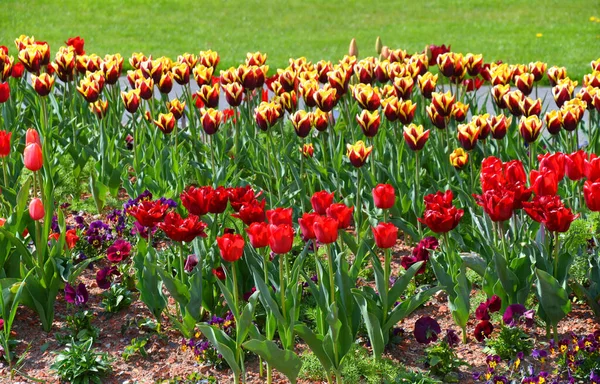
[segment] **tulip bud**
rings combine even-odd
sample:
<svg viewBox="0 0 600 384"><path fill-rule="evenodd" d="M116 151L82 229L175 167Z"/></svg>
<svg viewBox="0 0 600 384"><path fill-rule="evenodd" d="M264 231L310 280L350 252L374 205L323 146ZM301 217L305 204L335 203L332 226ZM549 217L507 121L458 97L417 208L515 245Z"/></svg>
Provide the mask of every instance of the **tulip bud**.
<svg viewBox="0 0 600 384"><path fill-rule="evenodd" d="M29 205L29 212L30 216L33 220L37 221L41 219L45 216L45 212L43 203L40 198L36 198L32 199Z"/></svg>
<svg viewBox="0 0 600 384"><path fill-rule="evenodd" d="M41 146L37 143L33 143L28 145L27 145L24 151L24 164L26 168L32 171L37 171L41 169L43 165L43 157L42 150Z"/></svg>
<svg viewBox="0 0 600 384"><path fill-rule="evenodd" d="M313 144L309 143L310 144L304 144L300 150L302 154L305 158L312 158L314 154L314 148Z"/></svg>
<svg viewBox="0 0 600 384"><path fill-rule="evenodd" d="M450 154L449 159L450 157L450 162L455 169L460 169L464 167L468 162L468 153L462 148L457 148Z"/></svg>
<svg viewBox="0 0 600 384"><path fill-rule="evenodd" d="M26 146L30 144L37 143L41 148L41 143L40 138L38 132L34 129L31 128L27 130L26 135Z"/></svg>
<svg viewBox="0 0 600 384"><path fill-rule="evenodd" d="M11 147L10 146L10 142L12 133L3 130L1 131L0 132L0 158L3 158L9 155Z"/></svg>
<svg viewBox="0 0 600 384"><path fill-rule="evenodd" d="M386 59L388 58L390 54L390 50L388 46L383 46L381 50L381 55L382 59Z"/></svg>
<svg viewBox="0 0 600 384"><path fill-rule="evenodd" d="M354 56L354 57L358 56L358 50L356 40L357 39L353 38L350 43L349 48L348 55L350 56Z"/></svg>
<svg viewBox="0 0 600 384"><path fill-rule="evenodd" d="M378 36L376 40L375 47L375 51L376 49L377 54L381 54L382 53L382 49L383 47L382 42L380 36Z"/></svg>

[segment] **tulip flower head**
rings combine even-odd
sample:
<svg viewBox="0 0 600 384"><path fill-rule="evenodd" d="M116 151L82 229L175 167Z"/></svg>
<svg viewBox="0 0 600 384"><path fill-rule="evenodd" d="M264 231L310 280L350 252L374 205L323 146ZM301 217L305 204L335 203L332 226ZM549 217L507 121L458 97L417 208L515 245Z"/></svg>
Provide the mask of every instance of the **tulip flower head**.
<svg viewBox="0 0 600 384"><path fill-rule="evenodd" d="M353 145L347 143L347 156L354 167L359 168L364 164L374 148L372 146L366 147L364 141L360 140Z"/></svg>
<svg viewBox="0 0 600 384"><path fill-rule="evenodd" d="M249 240L252 246L256 249L263 248L269 245L269 224L262 222L255 222L251 224L246 228L246 232L248 235Z"/></svg>
<svg viewBox="0 0 600 384"><path fill-rule="evenodd" d="M338 223L338 229L345 229L349 227L351 223L354 207L349 207L342 203L333 203L327 208L326 215L331 218L335 219Z"/></svg>
<svg viewBox="0 0 600 384"><path fill-rule="evenodd" d="M32 220L37 221L41 220L45 215L45 211L43 203L38 197L32 199L29 205L29 213Z"/></svg>
<svg viewBox="0 0 600 384"><path fill-rule="evenodd" d="M201 221L198 216L190 214L187 218L183 219L177 212L170 212L166 214L163 222L158 223L158 227L173 241L190 243L192 241L197 237L206 237L205 229L207 228L207 224Z"/></svg>
<svg viewBox="0 0 600 384"><path fill-rule="evenodd" d="M464 214L464 210L456 208L452 203L453 195L452 191L449 190L444 193L438 191L436 194L431 194L424 197L425 204L426 206L423 218L417 219L424 224L431 230L436 233L445 233L455 228Z"/></svg>
<svg viewBox="0 0 600 384"><path fill-rule="evenodd" d="M221 256L224 260L230 262L234 262L240 259L243 255L245 242L242 236L238 234L224 234L223 236L217 237L217 244L219 248Z"/></svg>
<svg viewBox="0 0 600 384"><path fill-rule="evenodd" d="M313 227L314 233L318 241L323 244L328 244L333 243L337 240L338 234L338 222L336 219L329 217L320 217L314 222Z"/></svg>
<svg viewBox="0 0 600 384"><path fill-rule="evenodd" d="M11 150L11 140L12 132L7 132L1 129L0 134L0 158L4 158L8 156L10 154Z"/></svg>
<svg viewBox="0 0 600 384"><path fill-rule="evenodd" d="M276 254L281 255L287 253L291 250L293 244L294 232L293 227L287 224L277 225L269 224L269 245L272 251Z"/></svg>
<svg viewBox="0 0 600 384"><path fill-rule="evenodd" d="M462 148L457 148L449 155L450 162L454 168L458 169L462 169L468 162L469 156L467 152Z"/></svg>
<svg viewBox="0 0 600 384"><path fill-rule="evenodd" d="M40 170L43 166L43 155L41 146L38 143L34 142L35 143L29 144L25 147L24 154L24 164L26 168L34 172Z"/></svg>
<svg viewBox="0 0 600 384"><path fill-rule="evenodd" d="M394 224L390 223L385 223L381 222L376 227L372 227L373 234L377 247L383 249L387 249L391 248L395 245L397 240L398 228Z"/></svg>
<svg viewBox="0 0 600 384"><path fill-rule="evenodd" d="M0 84L0 104L1 104L7 101L10 97L10 87L8 82L2 83L1 81Z"/></svg>
<svg viewBox="0 0 600 384"><path fill-rule="evenodd" d="M543 126L540 120L536 115L531 115L533 116L525 117L523 116L519 122L519 129L520 133L523 138L527 143L531 143L535 142L541 133Z"/></svg>
<svg viewBox="0 0 600 384"><path fill-rule="evenodd" d="M396 198L395 191L392 185L388 184L378 184L372 191L373 198L375 206L380 209L389 209L393 207L395 203Z"/></svg>
<svg viewBox="0 0 600 384"><path fill-rule="evenodd" d="M154 120L154 124L166 135L170 134L174 129L176 125L176 120L172 112L167 113L159 113L158 119Z"/></svg>

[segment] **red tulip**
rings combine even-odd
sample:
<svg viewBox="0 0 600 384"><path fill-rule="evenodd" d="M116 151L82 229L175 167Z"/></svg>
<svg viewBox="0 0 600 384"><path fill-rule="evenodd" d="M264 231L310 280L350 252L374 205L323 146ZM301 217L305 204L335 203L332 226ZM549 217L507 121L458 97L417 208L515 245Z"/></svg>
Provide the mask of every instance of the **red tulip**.
<svg viewBox="0 0 600 384"><path fill-rule="evenodd" d="M378 184L372 191L374 203L377 208L384 209L389 209L394 206L396 197L394 187L388 184Z"/></svg>
<svg viewBox="0 0 600 384"><path fill-rule="evenodd" d="M587 179L594 182L600 178L600 158L595 154L591 154L589 160L586 159L584 163L584 174Z"/></svg>
<svg viewBox="0 0 600 384"><path fill-rule="evenodd" d="M508 220L512 216L514 205L515 193L509 190L489 190L480 195L473 195L478 205L482 207L485 213L489 215L491 220L495 222L500 222Z"/></svg>
<svg viewBox="0 0 600 384"><path fill-rule="evenodd" d="M600 181L593 182L588 180L584 183L584 187L583 189L585 202L588 208L592 211L596 212L600 211Z"/></svg>
<svg viewBox="0 0 600 384"><path fill-rule="evenodd" d="M315 221L313 227L315 235L318 241L323 244L328 244L332 243L336 241L338 236L338 222L336 219L329 217L321 217Z"/></svg>
<svg viewBox="0 0 600 384"><path fill-rule="evenodd" d="M587 154L582 150L578 151L567 155L565 155L565 170L567 177L571 180L579 180L584 177L585 162L587 159Z"/></svg>
<svg viewBox="0 0 600 384"><path fill-rule="evenodd" d="M64 43L68 46L70 46L74 48L76 54L79 55L85 55L84 45L85 43L84 39L79 36L74 37L70 38Z"/></svg>
<svg viewBox="0 0 600 384"><path fill-rule="evenodd" d="M318 191L320 192L315 192L311 198L311 204L315 212L320 215L325 215L328 207L333 203L334 197L334 193L329 193L326 191Z"/></svg>
<svg viewBox="0 0 600 384"><path fill-rule="evenodd" d="M231 188L228 189L229 197L229 201L231 206L235 212L239 212L242 206L242 205L254 202L256 199L262 195L262 192L255 193L251 186L247 185L248 186Z"/></svg>
<svg viewBox="0 0 600 384"><path fill-rule="evenodd" d="M24 65L20 62L18 62L14 64L11 71L11 77L16 78L20 78L23 76L25 69Z"/></svg>
<svg viewBox="0 0 600 384"><path fill-rule="evenodd" d="M10 143L12 133L3 130L1 131L0 132L0 158L3 158L9 155L10 153L11 148Z"/></svg>
<svg viewBox="0 0 600 384"><path fill-rule="evenodd" d="M302 235L303 240L306 241L311 239L315 239L316 237L313 226L316 221L320 219L320 215L317 213L304 213L302 217L298 221Z"/></svg>
<svg viewBox="0 0 600 384"><path fill-rule="evenodd" d="M372 231L375 239L375 241L378 247L384 249L392 248L396 244L398 229L394 224L390 223L379 223L376 227L372 227Z"/></svg>
<svg viewBox="0 0 600 384"><path fill-rule="evenodd" d="M452 200L453 196L452 192L449 190L443 194L439 192L425 196L424 201L425 199L426 206L423 218L417 219L428 227L435 233L445 233L455 228L458 224L464 213L463 209L458 209L452 205Z"/></svg>
<svg viewBox="0 0 600 384"><path fill-rule="evenodd" d="M198 216L202 216L208 213L208 200L209 196L212 191L212 187L199 187L190 186L189 188L181 193L180 196L182 203L189 213Z"/></svg>
<svg viewBox="0 0 600 384"><path fill-rule="evenodd" d="M24 164L26 168L32 171L37 171L41 169L43 165L43 158L42 149L40 145L36 143L26 145L24 152Z"/></svg>
<svg viewBox="0 0 600 384"><path fill-rule="evenodd" d="M507 182L511 184L520 183L527 183L527 175L523 166L522 162L519 160L512 160L504 164L505 171Z"/></svg>
<svg viewBox="0 0 600 384"><path fill-rule="evenodd" d="M7 82L3 83L0 83L0 104L6 102L10 97L10 90L9 83Z"/></svg>
<svg viewBox="0 0 600 384"><path fill-rule="evenodd" d="M277 225L269 224L269 245L272 251L276 254L283 254L287 253L291 250L293 242L294 232L293 228L289 225Z"/></svg>
<svg viewBox="0 0 600 384"><path fill-rule="evenodd" d="M158 226L171 240L181 242L189 243L197 237L206 237L205 229L207 228L207 224L201 221L197 215L190 215L184 219L176 212L169 212L165 217L163 222L159 223Z"/></svg>
<svg viewBox="0 0 600 384"><path fill-rule="evenodd" d="M160 200L143 200L128 209L127 213L134 217L141 226L151 228L155 226L165 218L169 205Z"/></svg>
<svg viewBox="0 0 600 384"><path fill-rule="evenodd" d="M30 216L33 220L37 221L41 219L45 216L45 211L43 203L40 198L36 198L32 199L29 205L29 212Z"/></svg>
<svg viewBox="0 0 600 384"><path fill-rule="evenodd" d="M560 181L564 178L565 170L565 154L558 152L553 154L538 155L539 167L540 170L548 169L552 171L556 174L558 181Z"/></svg>
<svg viewBox="0 0 600 384"><path fill-rule="evenodd" d="M35 129L29 128L26 132L26 146L30 144L37 143L41 148L41 143L40 138L38 133Z"/></svg>
<svg viewBox="0 0 600 384"><path fill-rule="evenodd" d="M208 213L218 214L223 213L227 207L227 204L229 200L229 194L228 189L224 188L225 187L220 186L210 192L208 196L207 195L208 201Z"/></svg>
<svg viewBox="0 0 600 384"><path fill-rule="evenodd" d="M253 247L257 249L265 247L269 245L269 224L262 222L254 222L246 229L250 242Z"/></svg>
<svg viewBox="0 0 600 384"><path fill-rule="evenodd" d="M338 229L345 229L349 227L351 223L353 212L354 207L349 207L342 203L335 203L330 205L326 212L327 216L334 219L338 221Z"/></svg>
<svg viewBox="0 0 600 384"><path fill-rule="evenodd" d="M292 212L293 214L292 208L285 208L279 207L274 209L266 211L267 218L269 223L276 226L281 225L285 225L292 226Z"/></svg>
<svg viewBox="0 0 600 384"><path fill-rule="evenodd" d="M554 195L548 196L536 196L532 202L524 202L523 205L525 211L532 219L543 224L550 232L567 232L571 224L579 215L574 215L571 210L565 207L559 196Z"/></svg>
<svg viewBox="0 0 600 384"><path fill-rule="evenodd" d="M222 258L226 261L230 262L234 262L240 259L243 255L245 242L242 236L238 234L225 234L222 236L216 238L217 242L220 252Z"/></svg>
<svg viewBox="0 0 600 384"><path fill-rule="evenodd" d="M533 170L530 173L530 183L536 195L555 195L558 191L558 178L555 172L546 168L541 171Z"/></svg>
<svg viewBox="0 0 600 384"><path fill-rule="evenodd" d="M264 208L265 204L265 201L260 202L257 200L253 200L252 202L243 204L240 209L238 213L232 214L232 216L241 219L244 224L249 225L256 222L264 222L266 217Z"/></svg>

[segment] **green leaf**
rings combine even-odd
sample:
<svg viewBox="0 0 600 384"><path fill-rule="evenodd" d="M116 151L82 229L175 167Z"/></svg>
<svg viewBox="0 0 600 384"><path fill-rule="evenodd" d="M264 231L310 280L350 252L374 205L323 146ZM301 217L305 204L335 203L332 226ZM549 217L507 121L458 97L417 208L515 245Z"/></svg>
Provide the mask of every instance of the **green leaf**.
<svg viewBox="0 0 600 384"><path fill-rule="evenodd" d="M417 272L422 265L424 261L420 261L412 265L403 275L398 278L391 289L388 294L388 308L392 307L397 300L402 295Z"/></svg>
<svg viewBox="0 0 600 384"><path fill-rule="evenodd" d="M571 303L566 291L553 276L542 270L536 269L537 282L536 287L539 300L547 319L552 325L556 325L561 320L571 311Z"/></svg>
<svg viewBox="0 0 600 384"><path fill-rule="evenodd" d="M310 349L315 355L319 360L326 372L330 372L333 365L334 356L330 356L325 350L323 343L323 336L317 335L309 328L304 324L297 324L294 328L296 332L309 347Z"/></svg>
<svg viewBox="0 0 600 384"><path fill-rule="evenodd" d="M275 343L269 340L265 340L261 341L253 339L243 344L243 347L260 356L270 365L277 370L282 373L294 384L302 366L302 362L298 356L294 352L287 350L283 350L277 347Z"/></svg>
<svg viewBox="0 0 600 384"><path fill-rule="evenodd" d="M223 357L236 376L240 374L241 370L236 353L234 353L237 349L233 340L222 330L211 326L207 324L199 324L198 328L202 333L213 345Z"/></svg>
<svg viewBox="0 0 600 384"><path fill-rule="evenodd" d="M354 297L360 309L363 320L365 324L371 345L373 349L373 354L376 358L380 358L383 352L385 345L384 338L380 323L381 319L377 318L374 313L369 313L366 300L361 291L354 291Z"/></svg>

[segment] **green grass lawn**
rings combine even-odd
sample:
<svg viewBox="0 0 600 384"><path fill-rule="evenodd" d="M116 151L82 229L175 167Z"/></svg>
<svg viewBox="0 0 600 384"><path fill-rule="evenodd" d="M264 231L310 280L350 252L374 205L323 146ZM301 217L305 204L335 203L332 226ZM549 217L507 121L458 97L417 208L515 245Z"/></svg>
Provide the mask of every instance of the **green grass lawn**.
<svg viewBox="0 0 600 384"><path fill-rule="evenodd" d="M361 57L373 55L376 36L381 36L383 43L393 48L403 48L411 52L420 51L428 44L450 44L456 52L483 53L485 61L498 60L513 63L524 63L537 60L545 61L550 65L565 65L571 77L578 79L590 71L589 63L600 55L600 23L589 19L600 19L600 2L596 0L563 0L493 1L489 0L353 1L291 0L284 1L230 0L153 0L64 0L60 1L38 0L2 0L3 15L0 19L0 45L8 45L14 55L14 39L23 33L51 43L52 52L69 37L79 35L86 40L86 51L102 54L119 52L126 58L133 52L176 58L179 53L210 49L217 50L221 56L221 68L238 64L244 59L246 52L258 50L268 53L270 67L284 67L289 57L305 56L314 62L320 59L337 60L347 52L350 39L356 37Z"/></svg>

